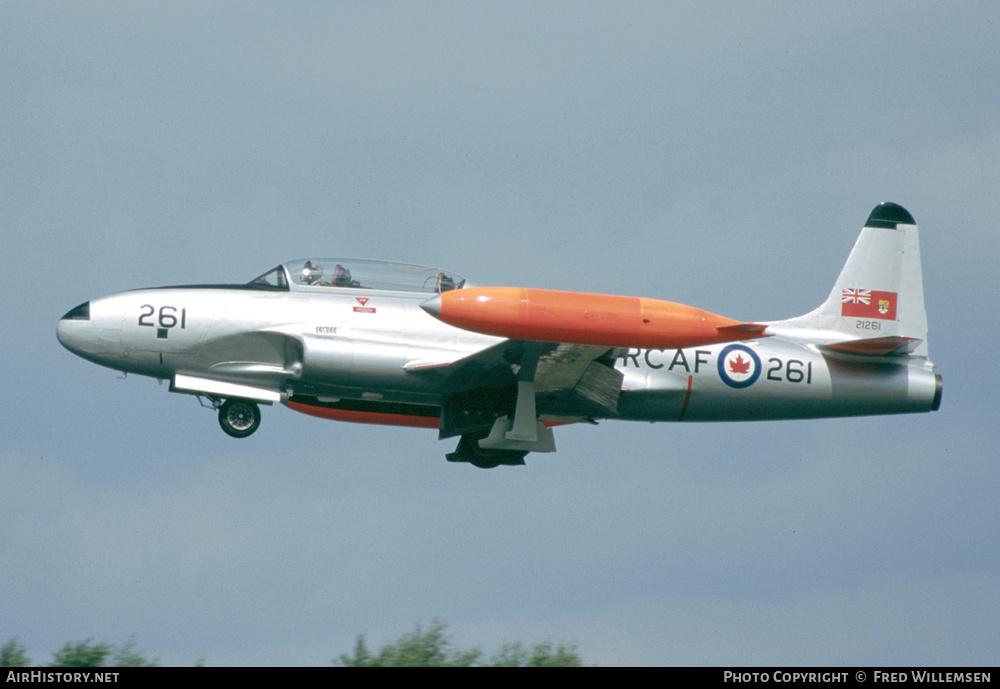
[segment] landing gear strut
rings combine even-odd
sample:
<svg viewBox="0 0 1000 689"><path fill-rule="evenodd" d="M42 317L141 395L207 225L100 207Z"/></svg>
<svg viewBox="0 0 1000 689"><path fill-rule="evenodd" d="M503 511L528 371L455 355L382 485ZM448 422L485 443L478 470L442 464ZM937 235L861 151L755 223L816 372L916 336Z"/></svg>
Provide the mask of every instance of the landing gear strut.
<svg viewBox="0 0 1000 689"><path fill-rule="evenodd" d="M261 413L258 405L252 401L234 398L226 401L219 407L219 422L223 431L234 438L242 438L247 437L255 432L261 423Z"/></svg>

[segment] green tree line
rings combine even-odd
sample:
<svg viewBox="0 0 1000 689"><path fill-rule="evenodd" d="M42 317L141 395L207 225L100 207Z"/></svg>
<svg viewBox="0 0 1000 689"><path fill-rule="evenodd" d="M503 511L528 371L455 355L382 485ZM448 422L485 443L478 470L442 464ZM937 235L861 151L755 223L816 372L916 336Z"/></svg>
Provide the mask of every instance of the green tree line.
<svg viewBox="0 0 1000 689"><path fill-rule="evenodd" d="M500 650L487 660L478 648L462 649L456 647L446 633L446 624L442 621L436 621L425 631L419 624L414 631L404 634L394 641L389 642L376 652L369 651L363 635L358 635L353 654L343 654L334 660L334 664L346 667L578 667L583 664L573 645L542 643L526 648L519 642L503 645Z"/></svg>
<svg viewBox="0 0 1000 689"><path fill-rule="evenodd" d="M344 667L578 667L583 665L575 646L546 642L527 647L520 642L505 644L488 659L478 648L464 649L457 647L446 632L447 624L437 619L425 630L419 623L414 631L406 633L375 651L369 650L364 635L358 635L353 652L342 654L333 660L334 665ZM52 662L39 665L50 667L156 667L158 662L146 657L136 645L133 637L120 646L88 640L67 643L53 654ZM33 665L22 643L15 637L0 647L0 667L27 667Z"/></svg>
<svg viewBox="0 0 1000 689"><path fill-rule="evenodd" d="M68 642L59 650L53 653L53 661L42 666L55 667L156 667L156 661L147 659L136 647L135 640L131 638L120 646L114 646L107 643L96 643L89 639L77 642ZM32 665L23 646L16 637L0 647L0 667L27 667Z"/></svg>

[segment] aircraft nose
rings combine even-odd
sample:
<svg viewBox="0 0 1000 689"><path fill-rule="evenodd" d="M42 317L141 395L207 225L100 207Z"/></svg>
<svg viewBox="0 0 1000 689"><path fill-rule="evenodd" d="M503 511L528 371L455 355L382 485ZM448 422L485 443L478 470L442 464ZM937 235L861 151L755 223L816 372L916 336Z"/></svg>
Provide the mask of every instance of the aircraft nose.
<svg viewBox="0 0 1000 689"><path fill-rule="evenodd" d="M57 339L67 349L78 356L103 364L106 360L120 353L121 317L110 313L105 314L95 313L94 301L77 306L62 317L57 325Z"/></svg>
<svg viewBox="0 0 1000 689"><path fill-rule="evenodd" d="M81 324L90 321L90 302L86 302L69 311L60 319L57 329L57 338L64 347L75 353L79 353L82 348L82 335L87 328Z"/></svg>

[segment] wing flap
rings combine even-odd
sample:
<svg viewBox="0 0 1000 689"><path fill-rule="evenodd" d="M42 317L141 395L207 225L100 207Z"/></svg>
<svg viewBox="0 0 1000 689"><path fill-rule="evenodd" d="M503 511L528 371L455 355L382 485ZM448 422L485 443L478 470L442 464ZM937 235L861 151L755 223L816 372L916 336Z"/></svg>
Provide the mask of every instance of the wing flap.
<svg viewBox="0 0 1000 689"><path fill-rule="evenodd" d="M538 392L547 392L570 389L576 386L588 368L594 361L608 351L608 347L567 344L557 344L555 349L540 356L538 362L533 381Z"/></svg>
<svg viewBox="0 0 1000 689"><path fill-rule="evenodd" d="M555 350L539 358L534 378L536 392L544 395L564 397L568 405L578 407L582 400L586 406L594 405L607 412L616 412L624 374L601 360L612 351L609 347L567 344L556 345Z"/></svg>

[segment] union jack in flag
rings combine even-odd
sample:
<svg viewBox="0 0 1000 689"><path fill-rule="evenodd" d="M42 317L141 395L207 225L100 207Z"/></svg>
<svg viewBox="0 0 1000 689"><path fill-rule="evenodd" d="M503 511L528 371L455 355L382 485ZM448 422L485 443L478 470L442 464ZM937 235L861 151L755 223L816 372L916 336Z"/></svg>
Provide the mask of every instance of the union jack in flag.
<svg viewBox="0 0 1000 689"><path fill-rule="evenodd" d="M858 289L844 288L842 292L842 303L847 304L859 304L870 305L871 301L871 289L866 289L862 290Z"/></svg>

